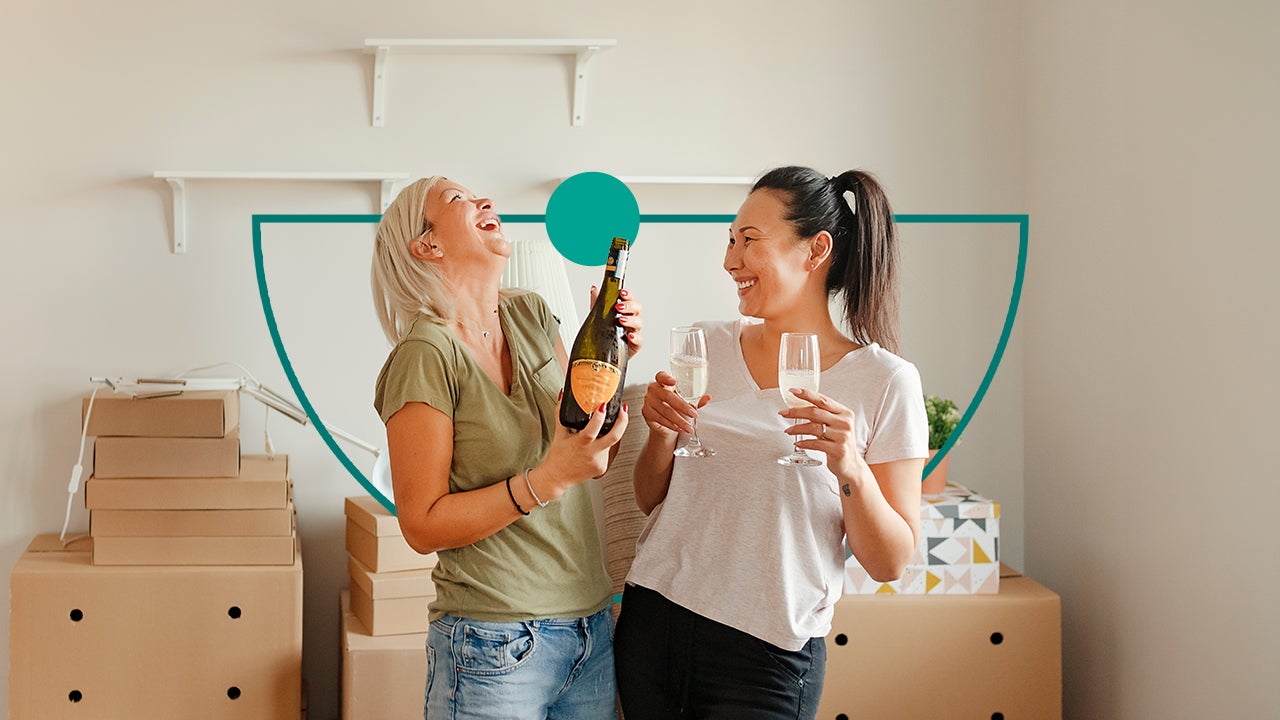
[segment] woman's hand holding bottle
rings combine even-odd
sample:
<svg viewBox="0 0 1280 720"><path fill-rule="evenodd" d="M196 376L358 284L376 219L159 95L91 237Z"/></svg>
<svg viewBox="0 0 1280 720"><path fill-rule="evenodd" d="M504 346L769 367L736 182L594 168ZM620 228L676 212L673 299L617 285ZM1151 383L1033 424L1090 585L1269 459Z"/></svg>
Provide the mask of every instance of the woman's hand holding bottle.
<svg viewBox="0 0 1280 720"><path fill-rule="evenodd" d="M604 406L596 408L591 414L586 426L581 431L572 431L557 422L556 433L544 461L530 472L531 481L538 486L538 497L545 501L558 497L566 492L573 486L587 480L603 475L610 465L610 449L620 441L627 426L629 416L627 404L623 404L613 426L607 434L597 436L604 424L606 415Z"/></svg>

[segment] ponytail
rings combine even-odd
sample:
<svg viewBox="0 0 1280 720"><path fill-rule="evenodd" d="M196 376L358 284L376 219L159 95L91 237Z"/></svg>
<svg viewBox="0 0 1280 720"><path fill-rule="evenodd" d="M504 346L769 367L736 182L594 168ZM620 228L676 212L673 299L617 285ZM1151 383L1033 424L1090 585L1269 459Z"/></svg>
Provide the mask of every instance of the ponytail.
<svg viewBox="0 0 1280 720"><path fill-rule="evenodd" d="M899 313L898 242L892 211L882 187L871 173L853 170L828 178L808 167L791 166L774 169L763 175L753 188L778 190L787 196L788 220L800 238L810 238L824 230L831 234L833 242L825 288L829 297L840 295L844 318L855 342L865 345L874 342L895 354L899 352ZM853 202L846 201L846 192Z"/></svg>

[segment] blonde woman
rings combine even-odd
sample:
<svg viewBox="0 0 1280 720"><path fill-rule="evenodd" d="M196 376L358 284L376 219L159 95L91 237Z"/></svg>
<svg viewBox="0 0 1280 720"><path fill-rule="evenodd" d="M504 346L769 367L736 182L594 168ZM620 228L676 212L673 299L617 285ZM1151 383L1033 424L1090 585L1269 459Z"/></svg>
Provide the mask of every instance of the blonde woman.
<svg viewBox="0 0 1280 720"><path fill-rule="evenodd" d="M584 431L572 434L558 424L558 400L567 361L555 318L542 298L532 292L499 290L499 281L511 250L492 202L443 177L430 177L407 186L386 211L376 234L371 283L378 317L393 348L376 382L375 406L386 425L397 514L405 538L417 552L438 552L427 647L429 665L424 710L426 719L602 719L614 714L615 692L610 613L610 582L601 557L591 500L583 481L603 474L628 422L625 405L610 433L597 438L605 413L596 411ZM619 303L633 352L641 345L640 305L629 296Z"/></svg>

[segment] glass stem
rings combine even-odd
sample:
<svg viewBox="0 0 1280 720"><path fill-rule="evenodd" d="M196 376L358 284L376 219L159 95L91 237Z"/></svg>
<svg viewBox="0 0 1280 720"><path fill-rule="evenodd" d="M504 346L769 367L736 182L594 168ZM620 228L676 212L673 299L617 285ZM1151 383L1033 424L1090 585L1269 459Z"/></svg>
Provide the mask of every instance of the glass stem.
<svg viewBox="0 0 1280 720"><path fill-rule="evenodd" d="M692 422L693 431L687 443L688 446L697 447L702 447L697 433L697 420L695 417Z"/></svg>
<svg viewBox="0 0 1280 720"><path fill-rule="evenodd" d="M798 444L804 437L796 434L793 444L793 455L799 456L803 456L807 455L804 449L798 448ZM793 427L800 424L804 421L801 419L797 419L793 421Z"/></svg>

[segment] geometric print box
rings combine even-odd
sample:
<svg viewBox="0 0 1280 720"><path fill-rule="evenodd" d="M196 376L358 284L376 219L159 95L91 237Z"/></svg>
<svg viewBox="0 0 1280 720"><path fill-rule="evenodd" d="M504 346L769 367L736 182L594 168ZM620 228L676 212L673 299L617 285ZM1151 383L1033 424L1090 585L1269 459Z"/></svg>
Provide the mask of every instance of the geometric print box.
<svg viewBox="0 0 1280 720"><path fill-rule="evenodd" d="M999 586L999 504L959 485L948 484L942 494L921 496L921 540L916 552L899 580L883 584L871 578L852 555L846 561L845 594L909 594L913 595L974 594L996 594Z"/></svg>

